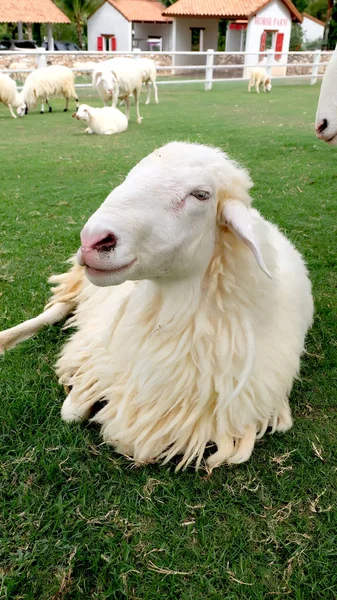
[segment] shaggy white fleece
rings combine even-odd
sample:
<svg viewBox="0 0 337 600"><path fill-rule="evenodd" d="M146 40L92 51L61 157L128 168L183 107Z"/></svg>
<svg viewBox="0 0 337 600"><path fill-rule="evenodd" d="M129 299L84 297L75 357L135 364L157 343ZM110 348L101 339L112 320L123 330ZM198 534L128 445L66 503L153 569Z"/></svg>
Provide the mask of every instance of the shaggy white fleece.
<svg viewBox="0 0 337 600"><path fill-rule="evenodd" d="M217 150L202 146L172 143L150 155L136 167L88 222L82 233L82 265L88 255L94 256L94 267L121 264L135 254L137 261L124 276L114 271L93 271L89 276L100 288L85 278L85 268L77 264L67 273L51 279L57 285L49 310L65 302L77 307L69 324L77 329L65 346L56 366L60 382L72 389L63 404L62 417L68 421L89 418L93 405L104 398L107 405L92 419L101 424L104 440L139 464L158 460L166 462L176 455L181 455L178 469L194 461L199 466L208 442L215 442L218 450L206 460L209 470L222 463L238 463L249 459L256 437L263 435L269 425L275 431L284 431L292 425L288 397L298 371L306 332L312 321L313 309L310 282L301 256L280 231L249 206L250 200L247 191L251 184L246 172ZM101 228L116 232L117 246L113 251L105 247L98 252L94 243L87 251L86 241ZM164 194L147 176L147 167L154 169L159 158L163 159L162 182L168 216L163 212ZM200 181L208 182L209 200L198 193L175 195L179 185L200 190ZM186 218L184 211L189 213L190 231L184 226L181 240L178 220ZM151 274L157 269L158 276L140 278L151 261ZM152 209L154 222L149 225L147 207ZM165 218L173 220L168 238ZM130 235L123 247L124 226ZM174 237L179 237L179 244L172 253L169 246L177 243ZM162 248L171 259L163 264ZM232 213L230 202L241 210ZM184 181L177 165L183 164Z"/></svg>

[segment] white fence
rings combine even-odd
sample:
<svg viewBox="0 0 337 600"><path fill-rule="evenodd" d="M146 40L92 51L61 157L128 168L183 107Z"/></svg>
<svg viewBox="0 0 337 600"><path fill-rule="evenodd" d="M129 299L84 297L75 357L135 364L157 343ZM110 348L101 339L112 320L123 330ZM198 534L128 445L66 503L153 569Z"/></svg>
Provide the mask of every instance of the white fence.
<svg viewBox="0 0 337 600"><path fill-rule="evenodd" d="M252 53L242 52L219 52L212 50L201 52L142 52L136 51L132 53L91 51L63 52L54 51L48 52L43 49L27 51L0 51L0 70L24 79L27 74L36 68L40 68L49 64L65 64L77 73L90 75L92 69L73 67L74 62L84 61L98 62L117 56L130 56L136 58L140 56L147 56L152 58L156 63L159 78L158 85L184 84L193 83L203 83L206 91L212 89L213 83L231 81L246 81L249 77L249 69L263 65L270 75L274 69L285 70L286 74L280 75L271 74L273 79L290 79L299 78L308 79L311 85L317 82L317 78L322 77L333 51L295 52L282 53L282 61L274 61L274 51L266 51L263 62L251 62ZM76 87L91 87L90 83L76 82ZM185 63L191 60L191 64L177 64L182 56ZM15 69L8 68L12 62L16 63ZM29 66L25 65L27 61L31 63ZM24 66L18 67L18 62ZM239 69L240 76L236 76ZM245 62L247 57L250 62ZM221 75L225 72L226 77Z"/></svg>

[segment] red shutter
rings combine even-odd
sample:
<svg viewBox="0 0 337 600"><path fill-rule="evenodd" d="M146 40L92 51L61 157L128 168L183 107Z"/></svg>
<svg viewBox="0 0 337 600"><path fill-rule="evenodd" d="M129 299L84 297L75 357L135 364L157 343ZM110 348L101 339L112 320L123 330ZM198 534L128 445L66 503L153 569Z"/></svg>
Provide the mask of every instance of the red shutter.
<svg viewBox="0 0 337 600"><path fill-rule="evenodd" d="M260 48L260 52L264 52L265 50L266 44L267 32L265 31L263 31L262 35L261 33Z"/></svg>
<svg viewBox="0 0 337 600"><path fill-rule="evenodd" d="M276 53L275 56L275 60L280 60L281 56L281 51L282 53L284 34L282 33L277 33L276 40L275 49Z"/></svg>
<svg viewBox="0 0 337 600"><path fill-rule="evenodd" d="M112 36L111 41L111 49L112 51L116 51L117 49L117 42L115 36Z"/></svg>
<svg viewBox="0 0 337 600"><path fill-rule="evenodd" d="M98 36L97 39L97 50L99 51L103 51L103 38L102 36Z"/></svg>

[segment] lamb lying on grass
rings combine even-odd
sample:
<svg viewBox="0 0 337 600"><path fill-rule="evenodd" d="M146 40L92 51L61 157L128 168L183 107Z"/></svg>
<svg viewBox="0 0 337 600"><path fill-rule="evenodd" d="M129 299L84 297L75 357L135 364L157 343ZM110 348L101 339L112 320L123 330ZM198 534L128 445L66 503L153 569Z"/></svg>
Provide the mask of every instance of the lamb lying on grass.
<svg viewBox="0 0 337 600"><path fill-rule="evenodd" d="M172 142L150 154L131 170L125 181L109 194L102 206L91 216L81 232L81 245L74 265L68 272L50 279L55 285L50 303L39 316L0 334L0 347L4 350L31 336L43 326L54 323L73 313L69 323L77 329L65 346L57 364L57 373L68 394L61 411L65 421L89 419L95 409L100 408L92 420L101 425L104 439L139 464L155 461L167 462L176 455L182 455L178 469L194 461L198 468L209 441L215 442L218 450L206 460L209 470L223 463L241 463L250 457L256 440L270 426L273 432L287 430L292 424L288 397L299 368L306 333L312 322L313 308L310 282L301 256L281 232L252 208L248 191L252 184L248 173L218 149L195 144Z"/></svg>
<svg viewBox="0 0 337 600"><path fill-rule="evenodd" d="M109 135L123 132L127 130L128 124L127 118L121 111L116 108L110 107L94 108L85 104L81 104L78 109L77 112L73 113L72 117L85 122L88 126L85 131L86 133L93 134L100 134Z"/></svg>
<svg viewBox="0 0 337 600"><path fill-rule="evenodd" d="M271 81L265 68L256 68L251 71L250 80L248 86L248 91L250 92L252 86L255 86L257 93L260 93L260 86L262 83L264 92L270 92L272 87Z"/></svg>

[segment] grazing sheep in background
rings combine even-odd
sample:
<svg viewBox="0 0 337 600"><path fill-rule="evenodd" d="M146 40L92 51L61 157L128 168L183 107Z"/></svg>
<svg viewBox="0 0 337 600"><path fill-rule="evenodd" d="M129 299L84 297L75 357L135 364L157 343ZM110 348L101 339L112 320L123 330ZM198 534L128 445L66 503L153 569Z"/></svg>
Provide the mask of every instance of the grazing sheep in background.
<svg viewBox="0 0 337 600"><path fill-rule="evenodd" d="M82 61L75 61L73 64L73 68L76 69L77 73L81 75L83 77L87 77L91 78L93 69L97 66L97 63L92 61L80 62Z"/></svg>
<svg viewBox="0 0 337 600"><path fill-rule="evenodd" d="M337 144L337 51L335 51L327 66L326 70L323 77L320 93L316 116L315 123L316 134L318 138L330 144L335 145Z"/></svg>
<svg viewBox="0 0 337 600"><path fill-rule="evenodd" d="M156 82L157 73L156 68L155 62L151 59L145 58L140 58L136 60L137 65L140 66L142 75L142 80L146 87L147 91L147 98L145 103L146 105L150 103L151 89L148 82L151 82L154 90L155 99L155 103L159 104L158 103L158 92Z"/></svg>
<svg viewBox="0 0 337 600"><path fill-rule="evenodd" d="M81 104L76 112L72 116L72 117L85 122L88 126L85 131L90 134L100 134L109 135L123 132L127 130L128 122L126 115L116 108L110 107L94 108L85 104Z"/></svg>
<svg viewBox="0 0 337 600"><path fill-rule="evenodd" d="M56 95L63 95L66 100L65 113L68 109L70 98L74 98L76 103L76 108L79 105L78 98L74 85L74 73L67 67L59 65L51 65L34 71L27 76L23 89L20 93L23 100L29 109L36 106L38 100L42 100L40 112L44 113L44 102L46 102L49 108L49 112L52 112L52 108L49 104L49 97Z"/></svg>
<svg viewBox="0 0 337 600"><path fill-rule="evenodd" d="M21 82L25 81L29 73L24 71L19 71L22 69L29 69L29 65L27 63L21 62L13 62L9 65L8 69L12 71L17 71L13 73L12 74L13 78Z"/></svg>
<svg viewBox="0 0 337 600"><path fill-rule="evenodd" d="M92 79L92 85L97 88L99 94L105 106L112 97L112 106L117 107L118 98L124 100L126 107L126 115L129 121L130 107L130 94L134 94L138 125L143 121L139 111L139 103L142 84L142 75L141 70L137 65L137 61L133 59L123 58L115 58L110 60L102 62L93 70Z"/></svg>
<svg viewBox="0 0 337 600"><path fill-rule="evenodd" d="M105 441L140 464L160 460L165 463L176 455L183 455L177 470L195 460L198 468L210 439L217 444L217 451L206 460L209 470L223 463L241 463L250 457L257 437L261 437L270 425L273 431L286 431L292 424L288 396L298 372L306 333L312 322L313 307L310 283L302 257L282 233L252 208L248 191L252 184L247 172L218 149L195 144L172 142L150 154L131 170L125 181L109 194L102 206L92 215L82 230L77 262L67 273L52 277L53 296L44 313L33 319L0 334L0 346L4 350L29 337L45 325L54 323L73 311L74 317L68 322L77 329L65 346L57 364L57 373L68 394L61 411L65 421L86 419L99 408L92 420L100 424Z"/></svg>
<svg viewBox="0 0 337 600"><path fill-rule="evenodd" d="M0 73L0 101L4 103L8 107L13 118L17 118L13 111L13 107L16 108L19 116L23 116L26 110L26 106L22 100L21 96L17 90L16 82L12 79L6 74Z"/></svg>
<svg viewBox="0 0 337 600"><path fill-rule="evenodd" d="M248 91L251 92L251 87L255 85L257 93L260 93L259 89L261 84L263 84L263 92L270 92L272 87L270 78L265 68L254 68L251 72L250 80L248 86Z"/></svg>

